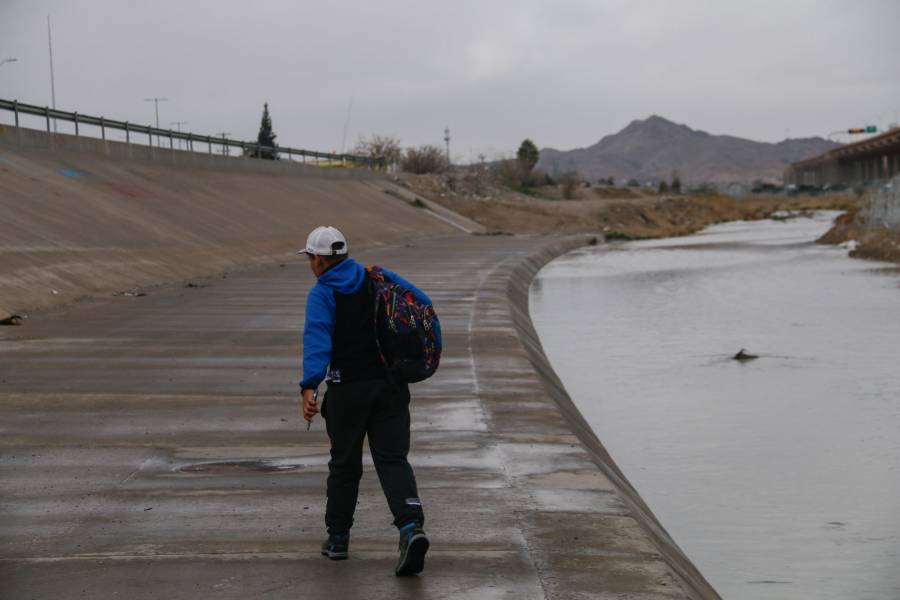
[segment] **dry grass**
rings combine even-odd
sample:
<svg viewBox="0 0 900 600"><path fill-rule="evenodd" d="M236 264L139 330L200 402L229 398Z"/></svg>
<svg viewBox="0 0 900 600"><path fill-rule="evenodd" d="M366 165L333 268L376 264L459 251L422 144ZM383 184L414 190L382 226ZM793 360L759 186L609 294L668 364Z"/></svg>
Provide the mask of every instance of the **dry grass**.
<svg viewBox="0 0 900 600"><path fill-rule="evenodd" d="M593 186L592 193L596 198L629 199L644 197L655 194L655 191L651 193L646 193L640 188L623 187L601 186Z"/></svg>
<svg viewBox="0 0 900 600"><path fill-rule="evenodd" d="M522 194L486 181L479 182L479 193L474 193L462 177L451 185L443 178L406 176L400 182L418 193L486 226L491 231L528 234L602 232L611 237L628 238L657 238L689 234L713 223L735 220L750 220L766 218L778 211L795 211L819 209L847 209L856 205L855 197L848 195L809 197L762 196L739 200L729 196L708 193L692 195L663 196L629 188L580 188L581 200L552 199L552 188L538 188L543 198ZM631 197L598 197L597 189L613 189Z"/></svg>
<svg viewBox="0 0 900 600"><path fill-rule="evenodd" d="M830 230L819 239L817 243L830 244L839 244L852 241L856 241L856 247L851 251L849 256L900 263L900 231L893 230L883 226L862 224L858 216L858 209L854 208L838 218Z"/></svg>

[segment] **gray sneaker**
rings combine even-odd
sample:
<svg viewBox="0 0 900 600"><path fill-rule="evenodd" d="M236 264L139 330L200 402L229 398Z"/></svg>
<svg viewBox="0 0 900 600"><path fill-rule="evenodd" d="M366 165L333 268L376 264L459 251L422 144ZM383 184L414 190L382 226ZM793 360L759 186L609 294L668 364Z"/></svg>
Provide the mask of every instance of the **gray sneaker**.
<svg viewBox="0 0 900 600"><path fill-rule="evenodd" d="M416 523L411 523L400 529L400 538L399 543L400 557L395 572L395 576L406 576L420 573L424 568L424 559L429 547L429 541L423 529Z"/></svg>

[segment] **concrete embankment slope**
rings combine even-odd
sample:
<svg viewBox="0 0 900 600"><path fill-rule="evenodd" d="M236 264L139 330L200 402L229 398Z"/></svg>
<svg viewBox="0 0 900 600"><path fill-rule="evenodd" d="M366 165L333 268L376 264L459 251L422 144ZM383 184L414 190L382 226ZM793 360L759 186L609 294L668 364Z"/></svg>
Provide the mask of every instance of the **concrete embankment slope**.
<svg viewBox="0 0 900 600"><path fill-rule="evenodd" d="M356 169L333 169L199 154L0 127L0 312L18 312L71 301L81 296L107 293L223 271L251 263L278 261L303 244L309 229L324 222L339 226L358 245L381 243L458 231L447 219L384 192L393 186L375 173Z"/></svg>

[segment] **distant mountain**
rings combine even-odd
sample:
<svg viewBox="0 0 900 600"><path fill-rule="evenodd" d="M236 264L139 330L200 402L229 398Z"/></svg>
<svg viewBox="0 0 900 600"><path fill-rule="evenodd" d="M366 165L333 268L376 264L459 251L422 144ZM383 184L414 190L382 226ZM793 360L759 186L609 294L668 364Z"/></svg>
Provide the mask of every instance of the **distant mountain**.
<svg viewBox="0 0 900 600"><path fill-rule="evenodd" d="M646 119L633 121L618 133L606 136L592 146L565 151L547 148L541 150L538 167L552 173L575 170L591 180L613 176L618 181L634 178L642 182L668 180L675 170L685 182L749 182L756 179L780 180L785 166L789 163L811 157L841 145L819 137L791 139L776 143L757 142L729 135L713 135L654 115Z"/></svg>

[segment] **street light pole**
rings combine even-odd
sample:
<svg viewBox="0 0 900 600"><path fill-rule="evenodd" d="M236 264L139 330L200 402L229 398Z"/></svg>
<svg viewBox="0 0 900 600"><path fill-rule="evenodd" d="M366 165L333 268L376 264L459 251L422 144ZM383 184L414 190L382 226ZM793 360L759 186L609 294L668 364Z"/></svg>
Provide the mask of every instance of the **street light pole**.
<svg viewBox="0 0 900 600"><path fill-rule="evenodd" d="M53 63L52 42L51 30L50 15L48 15L47 18L48 40L49 58L51 85L51 92L52 108L56 110L55 101L55 83ZM54 132L57 132L57 123L55 118L54 121Z"/></svg>
<svg viewBox="0 0 900 600"><path fill-rule="evenodd" d="M164 102L168 100L167 98L159 98L153 97L155 98L144 98L145 102L153 102L155 107L156 128L159 129L159 123L158 102ZM160 145L159 136L158 137L158 145Z"/></svg>
<svg viewBox="0 0 900 600"><path fill-rule="evenodd" d="M229 135L231 135L230 132L219 132L213 135L221 136L223 141L222 148L222 152L223 156L230 155L228 151L227 145L224 143Z"/></svg>
<svg viewBox="0 0 900 600"><path fill-rule="evenodd" d="M181 133L181 126L189 123L186 121L173 121L175 122L170 122L170 125L175 125L177 129L178 132ZM179 139L179 149L181 149L182 145L182 141L183 140Z"/></svg>
<svg viewBox="0 0 900 600"><path fill-rule="evenodd" d="M449 127L446 127L444 131L444 139L446 146L446 155L448 167L449 167L451 162L450 157L450 142L451 140Z"/></svg>

